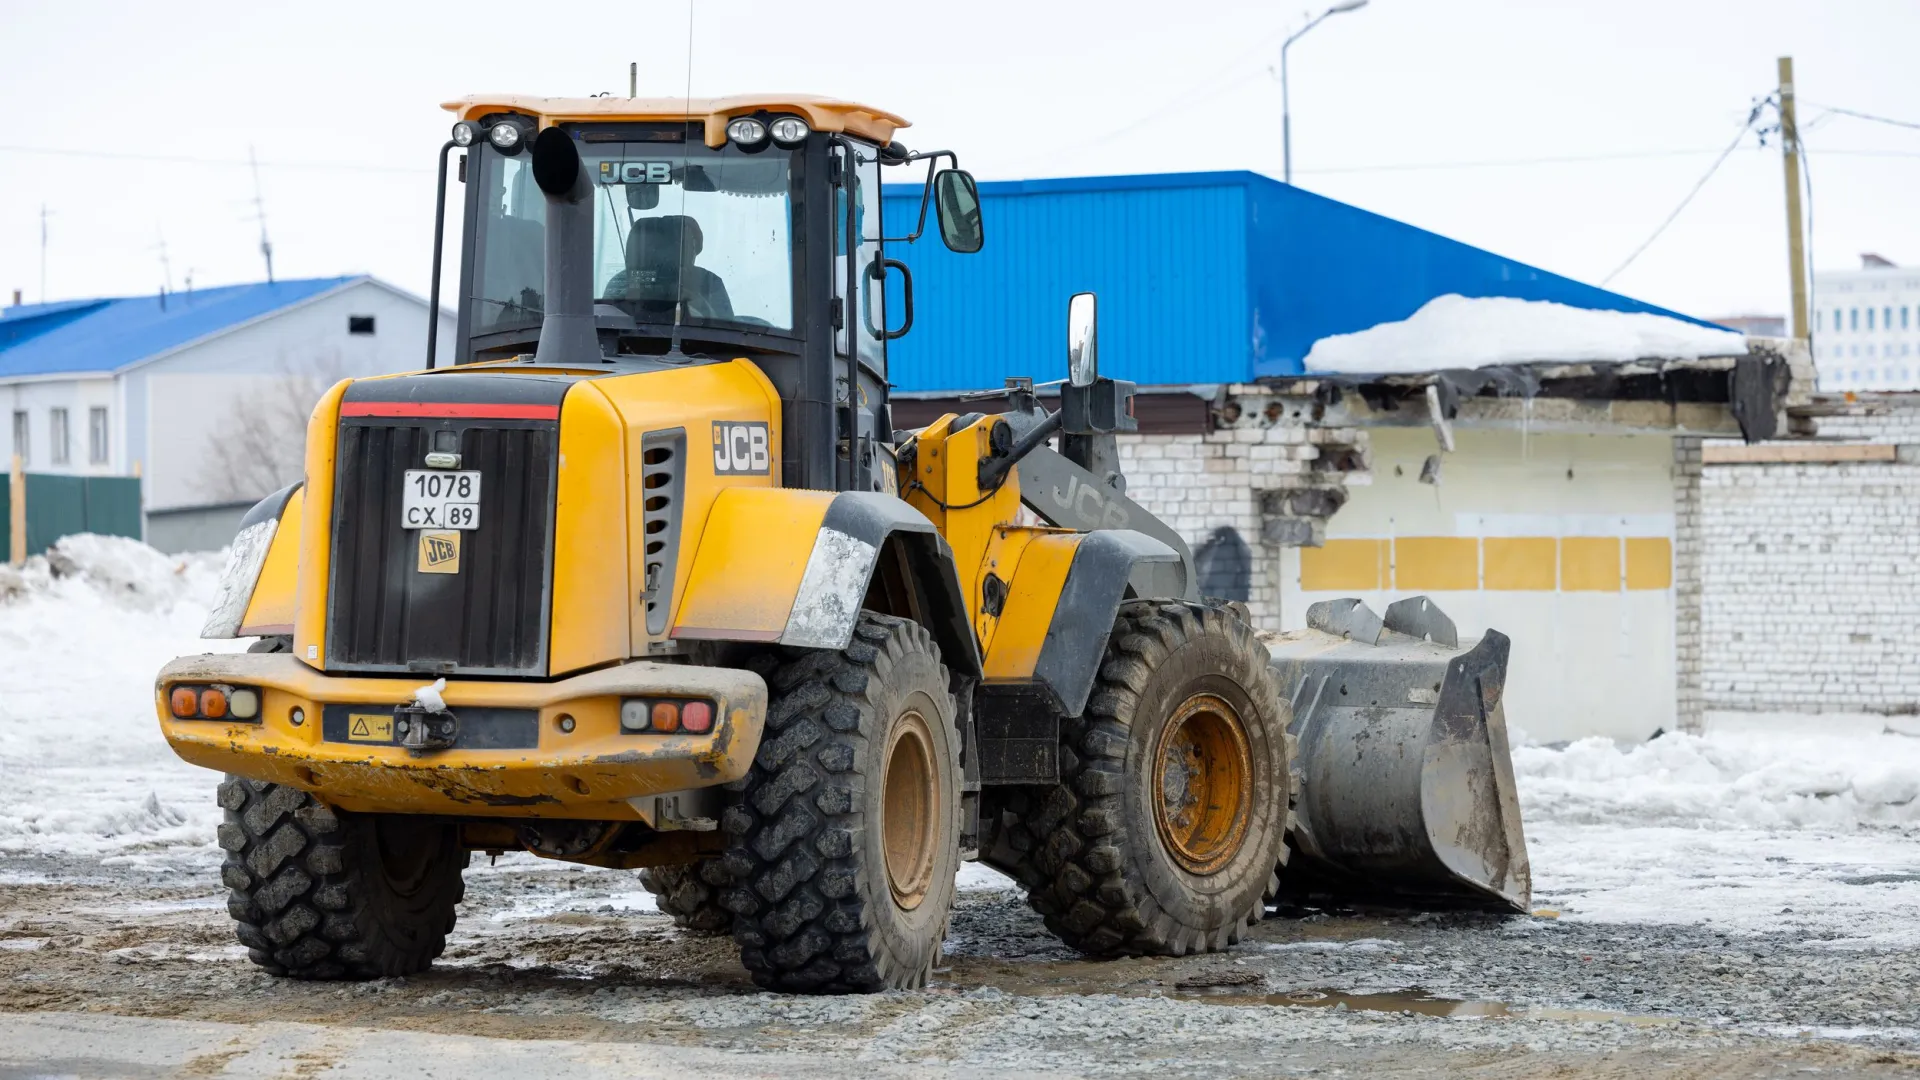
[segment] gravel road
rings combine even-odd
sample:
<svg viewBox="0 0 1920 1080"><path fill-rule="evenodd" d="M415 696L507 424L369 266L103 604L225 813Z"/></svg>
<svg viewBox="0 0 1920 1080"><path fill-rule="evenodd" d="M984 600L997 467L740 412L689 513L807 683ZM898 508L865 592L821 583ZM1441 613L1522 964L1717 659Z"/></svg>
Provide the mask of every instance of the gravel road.
<svg viewBox="0 0 1920 1080"><path fill-rule="evenodd" d="M257 973L234 942L208 865L127 865L31 856L0 861L0 1076L301 1075L609 1075L843 1076L855 1068L876 1075L1423 1075L1768 1076L1808 1073L1904 1074L1920 1071L1920 951L1898 946L1836 947L1820 933L1715 931L1710 925L1600 924L1558 919L1291 911L1267 920L1229 954L1177 959L1088 962L1060 946L1000 878L970 867L948 944L949 965L926 992L818 999L766 995L752 988L726 940L685 934L653 910L635 875L511 857L472 868L460 925L442 963L422 976L361 984L300 984Z"/></svg>

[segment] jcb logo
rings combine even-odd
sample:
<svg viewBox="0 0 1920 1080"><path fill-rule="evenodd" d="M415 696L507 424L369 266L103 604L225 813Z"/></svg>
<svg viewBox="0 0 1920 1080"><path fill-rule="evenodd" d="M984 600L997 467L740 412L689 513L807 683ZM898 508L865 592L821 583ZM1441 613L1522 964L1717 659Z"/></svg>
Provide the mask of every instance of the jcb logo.
<svg viewBox="0 0 1920 1080"><path fill-rule="evenodd" d="M601 184L664 184L671 182L671 163L667 161L604 161L599 164Z"/></svg>
<svg viewBox="0 0 1920 1080"><path fill-rule="evenodd" d="M770 456L768 442L768 425L763 422L729 422L715 421L712 427L714 470L716 474L739 475L767 475L770 471Z"/></svg>
<svg viewBox="0 0 1920 1080"><path fill-rule="evenodd" d="M454 574L459 572L461 533L457 531L422 531L420 534L416 570L428 574Z"/></svg>
<svg viewBox="0 0 1920 1080"><path fill-rule="evenodd" d="M1126 508L1115 502L1110 502L1102 491L1094 485L1085 483L1076 477L1069 475L1065 489L1054 487L1046 493L1058 511L1054 516L1064 522L1071 522L1077 527L1088 529L1120 529L1126 527L1130 516Z"/></svg>

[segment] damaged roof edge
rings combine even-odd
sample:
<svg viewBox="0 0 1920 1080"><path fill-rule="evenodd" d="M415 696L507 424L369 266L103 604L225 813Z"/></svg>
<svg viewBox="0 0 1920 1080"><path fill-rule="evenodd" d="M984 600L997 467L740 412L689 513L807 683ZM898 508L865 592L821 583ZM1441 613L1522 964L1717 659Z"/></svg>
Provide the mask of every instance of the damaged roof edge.
<svg viewBox="0 0 1920 1080"><path fill-rule="evenodd" d="M1348 423L1366 426L1426 425L1442 418L1469 426L1602 431L1639 430L1740 437L1749 442L1812 435L1816 430L1806 410L1813 404L1816 376L1806 341L1749 337L1745 356L1581 362L1553 361L1412 373L1275 376L1228 388L1227 396L1266 395L1310 398L1324 406L1340 408Z"/></svg>

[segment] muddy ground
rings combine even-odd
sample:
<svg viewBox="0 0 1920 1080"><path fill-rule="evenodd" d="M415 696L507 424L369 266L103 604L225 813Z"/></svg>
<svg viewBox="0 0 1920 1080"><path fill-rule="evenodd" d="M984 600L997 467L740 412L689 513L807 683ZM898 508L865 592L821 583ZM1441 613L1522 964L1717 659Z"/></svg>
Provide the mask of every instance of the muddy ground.
<svg viewBox="0 0 1920 1080"><path fill-rule="evenodd" d="M572 868L517 856L472 868L460 925L441 964L423 976L361 984L302 984L257 972L234 943L211 867L157 869L30 857L0 861L0 1076L615 1075L1054 1075L1677 1076L1894 1075L1920 1071L1920 953L1898 947L1834 949L1816 933L1727 935L1707 927L1612 925L1550 919L1293 910L1265 921L1227 955L1092 963L1061 947L1001 879L969 867L948 945L948 965L927 992L816 999L763 995L749 983L728 941L685 934L652 910L635 874Z"/></svg>

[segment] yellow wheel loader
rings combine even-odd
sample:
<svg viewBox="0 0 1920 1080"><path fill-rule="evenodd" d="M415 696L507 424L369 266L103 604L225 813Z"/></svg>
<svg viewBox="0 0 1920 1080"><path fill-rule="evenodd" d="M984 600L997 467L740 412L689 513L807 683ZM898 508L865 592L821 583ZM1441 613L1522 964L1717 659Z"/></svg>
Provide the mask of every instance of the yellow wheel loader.
<svg viewBox="0 0 1920 1080"><path fill-rule="evenodd" d="M237 535L207 637L257 639L248 651L180 658L157 676L162 732L182 759L219 771L229 909L254 962L292 978L372 978L421 971L444 950L470 852L515 852L641 872L664 910L692 931L731 933L755 982L791 992L920 987L937 965L962 859L979 857L1016 878L1054 933L1090 955L1179 954L1225 948L1279 895L1293 825L1307 885L1507 905L1525 902L1525 860L1503 749L1504 638L1462 651L1433 617L1367 620L1360 605L1314 616L1314 629L1264 644L1237 605L1198 596L1187 543L1124 496L1114 436L1132 429L1132 385L1099 375L1093 296L1070 303L1069 374L1054 412L1013 379L997 412L946 416L918 432L894 431L888 403L888 344L912 326L912 277L886 250L926 231L928 206L949 249L976 252L986 240L977 189L951 152L912 153L893 139L902 119L872 108L802 95L667 101L499 96L462 99L441 159L441 221L454 159L464 204L457 332L447 365L430 337L425 371L338 383L311 413L303 481L255 506ZM918 222L881 221L881 172L916 161L928 167ZM1342 789L1354 761L1379 767L1356 787ZM1425 791L1465 776L1475 790Z"/></svg>

